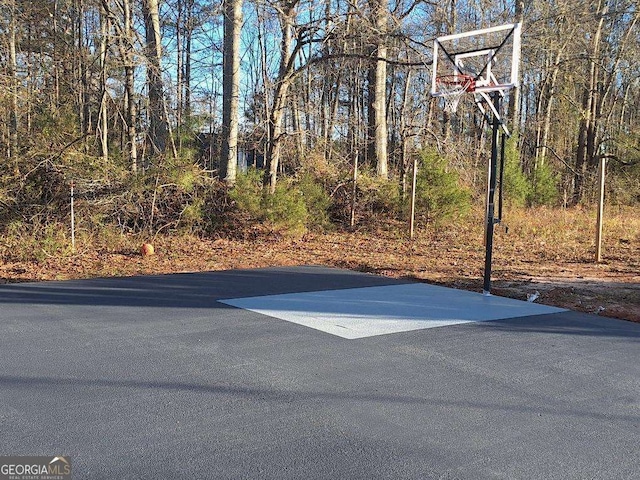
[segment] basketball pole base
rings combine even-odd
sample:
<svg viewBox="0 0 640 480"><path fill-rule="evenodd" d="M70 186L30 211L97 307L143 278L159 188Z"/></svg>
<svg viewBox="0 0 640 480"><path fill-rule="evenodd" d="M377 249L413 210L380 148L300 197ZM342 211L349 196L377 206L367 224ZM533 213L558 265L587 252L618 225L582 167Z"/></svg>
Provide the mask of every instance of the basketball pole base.
<svg viewBox="0 0 640 480"><path fill-rule="evenodd" d="M483 295L488 296L491 294L492 252L493 248L494 227L496 222L495 215L495 194L497 183L498 138L500 124L500 120L495 113L492 119L492 140L491 155L488 176L489 174L487 201L485 250L484 280L483 283ZM499 113L501 97L497 91L491 94L495 111Z"/></svg>

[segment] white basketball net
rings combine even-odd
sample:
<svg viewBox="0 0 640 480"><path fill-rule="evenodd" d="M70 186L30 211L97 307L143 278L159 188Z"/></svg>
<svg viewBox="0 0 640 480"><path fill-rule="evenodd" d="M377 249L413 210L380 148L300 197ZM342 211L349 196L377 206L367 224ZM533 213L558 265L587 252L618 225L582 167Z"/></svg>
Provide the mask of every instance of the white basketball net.
<svg viewBox="0 0 640 480"><path fill-rule="evenodd" d="M462 97L467 91L473 91L475 84L473 77L466 75L445 75L437 78L436 80L440 94L444 101L443 111L450 113L455 113Z"/></svg>

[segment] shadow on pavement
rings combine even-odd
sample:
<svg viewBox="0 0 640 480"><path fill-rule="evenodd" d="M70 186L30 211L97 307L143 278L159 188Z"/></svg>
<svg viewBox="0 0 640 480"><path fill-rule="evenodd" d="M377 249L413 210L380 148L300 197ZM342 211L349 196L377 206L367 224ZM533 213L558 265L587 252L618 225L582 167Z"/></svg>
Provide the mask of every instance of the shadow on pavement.
<svg viewBox="0 0 640 480"><path fill-rule="evenodd" d="M348 392L279 390L244 386L215 385L160 381L65 378L9 376L0 376L0 386L4 389L12 388L42 390L51 394L51 389L67 387L74 388L98 388L142 390L165 390L202 393L213 395L238 397L267 402L280 401L284 403L335 400L353 402L359 405L370 402L379 403L475 409L490 411L500 411L519 414L571 416L577 418L589 418L597 420L632 422L638 421L636 416L590 411L578 406L566 410L566 405L556 408L550 406L548 401L527 404L515 403L510 405L478 401L465 401L442 397L434 394L433 398L402 395L403 394L388 395L358 392L354 390Z"/></svg>
<svg viewBox="0 0 640 480"><path fill-rule="evenodd" d="M398 284L407 282L349 271L319 267L293 267L230 271L115 278L108 278L0 285L0 304L33 304L111 306L135 306L200 308L205 307L219 308L218 299L288 293Z"/></svg>

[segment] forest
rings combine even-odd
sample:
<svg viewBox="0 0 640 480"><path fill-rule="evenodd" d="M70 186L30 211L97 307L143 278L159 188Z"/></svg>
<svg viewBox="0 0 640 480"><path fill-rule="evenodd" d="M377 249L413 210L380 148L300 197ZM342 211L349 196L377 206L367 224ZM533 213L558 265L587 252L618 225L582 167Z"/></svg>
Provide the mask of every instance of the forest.
<svg viewBox="0 0 640 480"><path fill-rule="evenodd" d="M471 104L462 105L456 115L448 114L430 92L434 37L513 22L522 22L521 86L507 93L505 117L512 132L507 147L503 184L507 202L520 207L590 205L597 195L596 177L600 159L607 159L607 203L636 206L640 201L640 90L639 5L637 0L474 1L374 0L226 0L220 3L197 0L2 0L0 26L0 143L3 159L0 180L0 226L3 230L42 229L57 222L67 222L70 187L74 185L78 214L91 226L115 224L124 232L171 230L231 231L238 222L288 221L297 228L354 224L355 204L361 217L404 217L413 163L418 166L418 207L421 220L429 224L483 202L490 137L487 119ZM357 186L353 179L356 161L360 172Z"/></svg>

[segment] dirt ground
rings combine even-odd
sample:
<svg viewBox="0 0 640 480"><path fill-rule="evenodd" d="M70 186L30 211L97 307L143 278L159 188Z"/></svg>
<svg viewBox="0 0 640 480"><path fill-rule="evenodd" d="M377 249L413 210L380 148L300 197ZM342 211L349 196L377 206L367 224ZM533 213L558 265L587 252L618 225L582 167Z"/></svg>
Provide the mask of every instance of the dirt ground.
<svg viewBox="0 0 640 480"><path fill-rule="evenodd" d="M0 266L0 283L44 280L219 270L276 266L323 265L350 269L398 278L405 278L481 292L484 261L483 230L472 222L462 225L454 224L436 231L430 229L418 230L414 240L409 239L402 225L386 226L376 231L370 229L317 234L309 233L299 238L261 232L253 240L215 239L187 235L157 236L153 241L157 254L143 258L139 252L143 237L91 238L80 241L76 252L63 255L40 254L37 259L17 259L5 252L5 260ZM614 213L606 227L602 262L595 263L590 213L580 211L567 213L549 210L537 210L515 217L508 231L502 226L497 226L494 245L492 293L523 300L537 294L536 302L611 317L640 322L640 221L631 209Z"/></svg>

